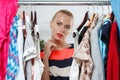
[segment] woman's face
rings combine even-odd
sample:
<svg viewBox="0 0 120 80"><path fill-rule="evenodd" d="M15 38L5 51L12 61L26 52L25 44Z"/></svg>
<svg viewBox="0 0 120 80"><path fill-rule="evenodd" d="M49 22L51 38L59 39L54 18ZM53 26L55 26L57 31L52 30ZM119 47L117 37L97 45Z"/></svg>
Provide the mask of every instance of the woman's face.
<svg viewBox="0 0 120 80"><path fill-rule="evenodd" d="M70 32L71 29L73 25L73 18L67 15L62 13L58 13L55 18L51 23L50 25L52 32L52 39L54 40L61 41L65 41L65 40L67 36Z"/></svg>

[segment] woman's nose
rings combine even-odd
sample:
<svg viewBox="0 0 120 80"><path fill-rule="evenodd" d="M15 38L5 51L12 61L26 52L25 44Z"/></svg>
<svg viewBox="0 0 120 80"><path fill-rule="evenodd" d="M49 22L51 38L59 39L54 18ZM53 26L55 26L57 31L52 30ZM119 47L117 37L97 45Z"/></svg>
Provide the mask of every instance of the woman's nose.
<svg viewBox="0 0 120 80"><path fill-rule="evenodd" d="M61 32L65 32L65 29L63 25L60 29Z"/></svg>

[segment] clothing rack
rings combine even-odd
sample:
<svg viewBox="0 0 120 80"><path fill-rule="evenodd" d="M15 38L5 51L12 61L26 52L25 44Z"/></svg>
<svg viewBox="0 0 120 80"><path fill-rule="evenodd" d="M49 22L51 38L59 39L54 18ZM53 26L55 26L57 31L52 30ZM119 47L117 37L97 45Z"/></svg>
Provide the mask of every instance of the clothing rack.
<svg viewBox="0 0 120 80"><path fill-rule="evenodd" d="M109 0L107 1L101 1L99 0L93 1L87 0L89 1L63 1L65 2L59 1L54 2L56 1L47 2L49 1L20 1L18 2L20 6L21 5L40 5L53 6L77 6L90 5L110 5L110 1Z"/></svg>

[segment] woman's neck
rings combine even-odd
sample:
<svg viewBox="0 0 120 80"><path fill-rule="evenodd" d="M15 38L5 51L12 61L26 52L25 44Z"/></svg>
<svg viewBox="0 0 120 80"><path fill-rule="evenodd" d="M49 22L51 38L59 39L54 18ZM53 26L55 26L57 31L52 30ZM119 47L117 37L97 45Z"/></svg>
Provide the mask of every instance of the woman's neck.
<svg viewBox="0 0 120 80"><path fill-rule="evenodd" d="M62 42L53 40L53 42L57 45L56 50L59 50L70 47L70 45L65 41Z"/></svg>

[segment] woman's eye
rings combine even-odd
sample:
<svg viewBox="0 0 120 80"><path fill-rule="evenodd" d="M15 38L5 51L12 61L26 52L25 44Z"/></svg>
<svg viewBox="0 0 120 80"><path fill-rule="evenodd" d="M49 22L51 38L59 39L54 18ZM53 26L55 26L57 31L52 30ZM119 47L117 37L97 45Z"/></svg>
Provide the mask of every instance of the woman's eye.
<svg viewBox="0 0 120 80"><path fill-rule="evenodd" d="M68 30L71 28L68 26L64 27Z"/></svg>
<svg viewBox="0 0 120 80"><path fill-rule="evenodd" d="M61 23L57 23L57 25L61 25Z"/></svg>

